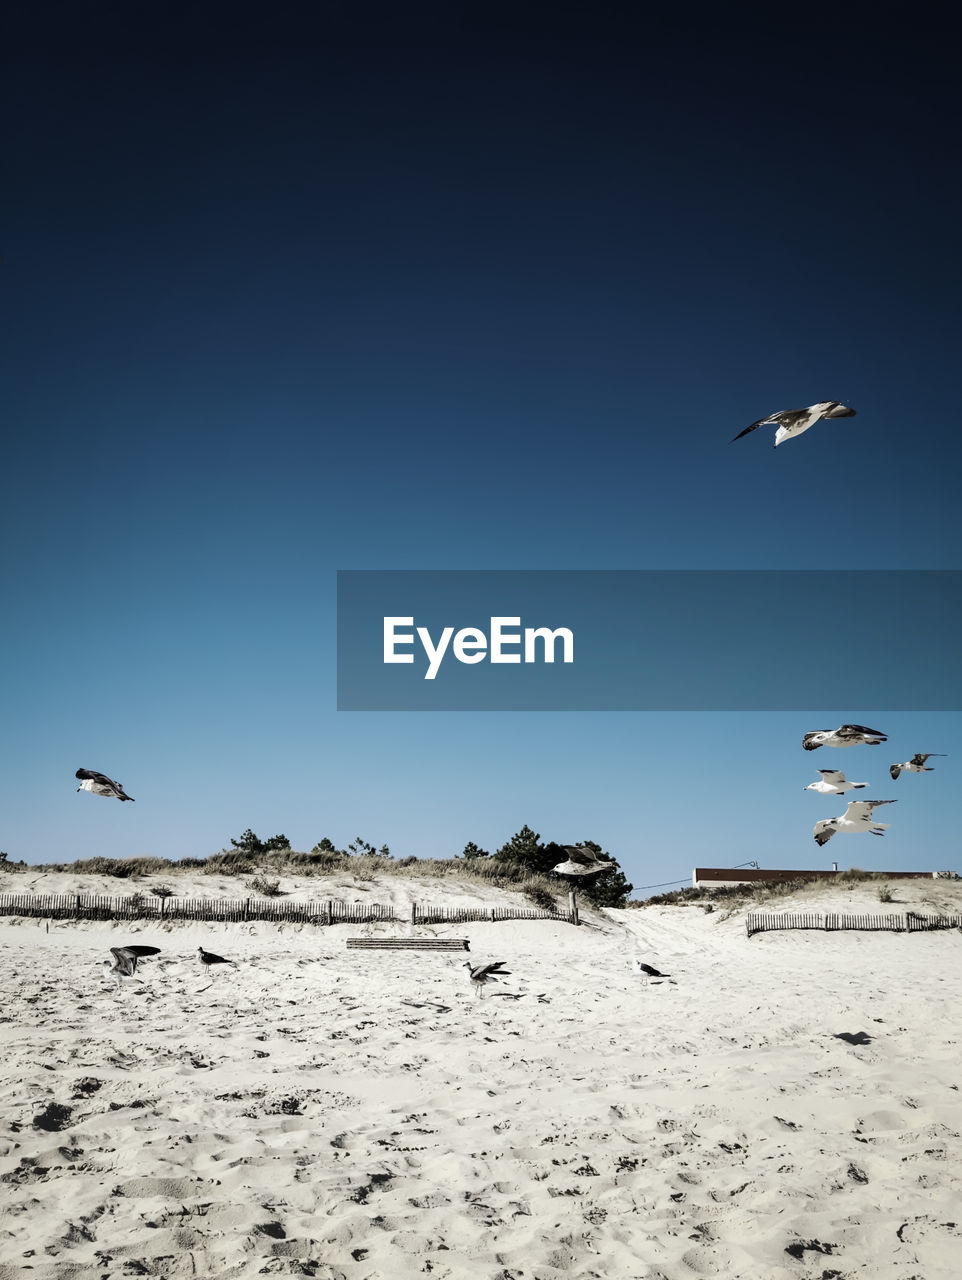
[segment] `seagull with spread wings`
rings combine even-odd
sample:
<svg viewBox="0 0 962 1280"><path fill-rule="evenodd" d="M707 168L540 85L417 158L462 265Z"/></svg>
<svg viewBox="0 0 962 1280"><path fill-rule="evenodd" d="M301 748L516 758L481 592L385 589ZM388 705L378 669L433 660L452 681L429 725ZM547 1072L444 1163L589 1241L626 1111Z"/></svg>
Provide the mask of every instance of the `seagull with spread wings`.
<svg viewBox="0 0 962 1280"><path fill-rule="evenodd" d="M803 409L779 411L751 424L733 438L731 443L764 425L774 425L778 428L775 435L774 447L805 432L821 418L838 418L855 416L856 410L836 401L826 401L814 404Z"/></svg>
<svg viewBox="0 0 962 1280"><path fill-rule="evenodd" d="M124 791L122 784L118 783L101 773L81 768L76 771L75 777L81 780L81 784L76 791L85 791L104 797L133 802L134 798L127 795Z"/></svg>
<svg viewBox="0 0 962 1280"><path fill-rule="evenodd" d="M138 962L141 957L154 955L160 953L160 947L136 944L122 947L113 947L109 949L114 957L113 963L107 960L103 960L105 975L112 972L115 976L119 989L123 979L133 977L137 971Z"/></svg>
<svg viewBox="0 0 962 1280"><path fill-rule="evenodd" d="M814 839L819 846L825 845L837 832L846 832L855 834L867 832L881 837L891 824L878 822L874 818L874 809L881 805L898 802L893 800L849 801L845 814L835 818L821 820L814 826Z"/></svg>
<svg viewBox="0 0 962 1280"><path fill-rule="evenodd" d="M893 763L890 767L890 777L896 781L902 771L916 773L933 771L932 767L926 767L925 762L934 756L944 756L945 753L916 753L909 762Z"/></svg>
<svg viewBox="0 0 962 1280"><path fill-rule="evenodd" d="M803 746L805 750L811 751L824 746L843 748L863 743L870 745L877 745L888 739L884 733L863 726L851 724L843 724L837 730L807 732L803 737Z"/></svg>
<svg viewBox="0 0 962 1280"><path fill-rule="evenodd" d="M817 781L809 784L804 789L827 795L840 795L851 789L861 789L866 787L870 784L848 781L843 771L823 769L818 771L822 777Z"/></svg>
<svg viewBox="0 0 962 1280"><path fill-rule="evenodd" d="M472 985L480 996L483 996L483 987L490 982L497 982L501 976L506 976L511 973L502 967L505 962L499 961L477 966L473 966L470 961L465 961L463 966L469 970L469 977Z"/></svg>

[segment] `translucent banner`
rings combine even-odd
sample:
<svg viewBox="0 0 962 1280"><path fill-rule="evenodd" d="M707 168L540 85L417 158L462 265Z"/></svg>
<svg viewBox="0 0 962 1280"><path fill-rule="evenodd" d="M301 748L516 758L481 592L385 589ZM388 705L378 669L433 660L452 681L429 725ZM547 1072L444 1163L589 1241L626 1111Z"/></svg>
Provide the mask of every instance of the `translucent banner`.
<svg viewBox="0 0 962 1280"><path fill-rule="evenodd" d="M529 710L772 711L870 707L892 710L959 710L962 706L959 671L962 643L962 571L503 571L341 571L338 575L338 709L343 710Z"/></svg>

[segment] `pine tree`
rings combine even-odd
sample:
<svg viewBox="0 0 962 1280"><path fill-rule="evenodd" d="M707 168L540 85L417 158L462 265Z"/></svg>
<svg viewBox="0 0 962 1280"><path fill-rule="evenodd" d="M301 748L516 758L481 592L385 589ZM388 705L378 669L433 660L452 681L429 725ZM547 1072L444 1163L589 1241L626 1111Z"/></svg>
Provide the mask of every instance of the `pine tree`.
<svg viewBox="0 0 962 1280"><path fill-rule="evenodd" d="M473 841L469 841L464 848L460 857L466 860L471 860L481 858L489 858L491 855L486 851L477 846Z"/></svg>

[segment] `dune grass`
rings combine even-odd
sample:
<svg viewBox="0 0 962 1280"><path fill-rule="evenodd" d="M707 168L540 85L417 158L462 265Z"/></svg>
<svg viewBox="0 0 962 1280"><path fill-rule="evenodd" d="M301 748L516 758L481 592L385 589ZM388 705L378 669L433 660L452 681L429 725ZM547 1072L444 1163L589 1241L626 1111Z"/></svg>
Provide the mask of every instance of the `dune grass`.
<svg viewBox="0 0 962 1280"><path fill-rule="evenodd" d="M807 876L775 881L759 881L733 885L687 887L640 901L628 902L627 907L707 905L718 903L733 907L755 903L765 903L792 896L802 890L809 894L813 893L822 894L839 888L853 890L859 885L874 881L880 883L880 897L892 879L886 872L873 872L852 868L830 876Z"/></svg>
<svg viewBox="0 0 962 1280"><path fill-rule="evenodd" d="M15 869L90 875L104 875L126 880L163 876L164 897L176 893L176 878L181 875L253 876L250 885L256 892L278 893L276 877L330 877L348 875L357 882L370 883L383 876L402 879L472 882L522 894L530 903L550 910L567 901L567 887L548 876L529 872L524 868L507 860L393 858L376 855L352 855L335 852L274 851L260 855L238 850L224 850L205 858L187 858L176 861L158 857L140 856L128 858L93 857L72 862L57 862Z"/></svg>

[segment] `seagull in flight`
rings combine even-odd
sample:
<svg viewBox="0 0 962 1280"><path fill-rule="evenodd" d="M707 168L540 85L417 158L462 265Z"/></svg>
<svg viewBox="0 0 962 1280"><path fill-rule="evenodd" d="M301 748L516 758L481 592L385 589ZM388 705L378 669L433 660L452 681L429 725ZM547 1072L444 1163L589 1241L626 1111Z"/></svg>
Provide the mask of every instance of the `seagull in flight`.
<svg viewBox="0 0 962 1280"><path fill-rule="evenodd" d="M553 872L563 875L587 876L614 869L614 862L610 860L599 861L597 857L592 850L583 846L561 846L568 856L566 861L558 864L552 868Z"/></svg>
<svg viewBox="0 0 962 1280"><path fill-rule="evenodd" d="M483 996L483 987L490 982L497 982L501 976L507 976L511 973L503 968L505 962L499 961L473 967L470 961L465 961L463 966L469 970L469 978L479 995Z"/></svg>
<svg viewBox="0 0 962 1280"><path fill-rule="evenodd" d="M145 945L128 945L130 946L109 948L114 958L114 963L104 959L103 965L105 974L112 973L116 976L118 989L124 978L133 977L136 972L139 958L160 953L160 947Z"/></svg>
<svg viewBox="0 0 962 1280"><path fill-rule="evenodd" d="M779 411L751 424L733 438L732 442L765 425L776 425L778 429L775 434L774 447L803 433L821 418L833 418L850 417L855 415L855 409L836 401L823 401L802 409Z"/></svg>
<svg viewBox="0 0 962 1280"><path fill-rule="evenodd" d="M881 805L898 802L893 800L849 801L845 814L835 818L821 820L814 826L814 839L819 846L825 845L837 832L861 833L868 832L881 837L891 824L877 822L873 815L874 809Z"/></svg>
<svg viewBox="0 0 962 1280"><path fill-rule="evenodd" d="M115 798L121 801L129 801L133 802L134 798L129 796L124 792L122 784L116 782L99 772L81 768L76 771L75 777L81 780L81 784L76 791L85 791L109 798Z"/></svg>
<svg viewBox="0 0 962 1280"><path fill-rule="evenodd" d="M803 735L803 749L810 751L825 746L841 748L848 747L861 743L875 746L888 739L884 733L859 725L843 724L835 731L813 731Z"/></svg>
<svg viewBox="0 0 962 1280"><path fill-rule="evenodd" d="M847 780L844 772L824 769L817 771L823 776L817 781L809 784L804 789L827 795L840 795L851 789L861 789L866 787L870 784L853 782Z"/></svg>
<svg viewBox="0 0 962 1280"><path fill-rule="evenodd" d="M925 762L933 756L944 756L946 753L916 753L909 762L893 763L890 767L890 774L892 779L896 781L902 771L917 773L933 771L932 767L926 767Z"/></svg>

